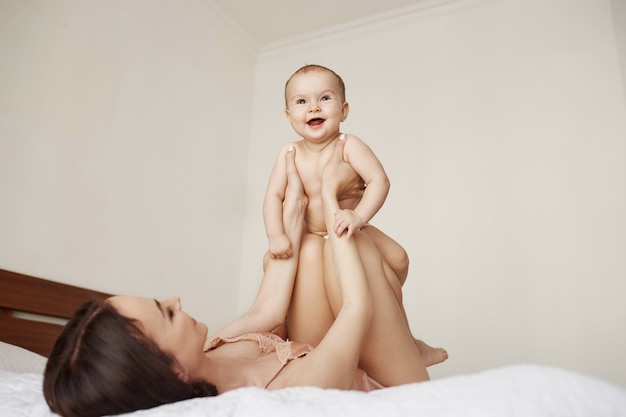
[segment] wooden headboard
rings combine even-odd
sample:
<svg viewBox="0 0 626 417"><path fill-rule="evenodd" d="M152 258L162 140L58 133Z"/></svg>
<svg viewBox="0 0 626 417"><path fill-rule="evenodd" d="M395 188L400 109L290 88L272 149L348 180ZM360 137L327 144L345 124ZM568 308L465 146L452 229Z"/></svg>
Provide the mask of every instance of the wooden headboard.
<svg viewBox="0 0 626 417"><path fill-rule="evenodd" d="M86 301L92 299L103 299L109 297L109 294L51 281L0 269L0 340L4 342L19 346L47 357L54 343L62 329L63 325L38 320L36 315L64 319L70 318L78 307ZM31 313L17 318L15 312Z"/></svg>

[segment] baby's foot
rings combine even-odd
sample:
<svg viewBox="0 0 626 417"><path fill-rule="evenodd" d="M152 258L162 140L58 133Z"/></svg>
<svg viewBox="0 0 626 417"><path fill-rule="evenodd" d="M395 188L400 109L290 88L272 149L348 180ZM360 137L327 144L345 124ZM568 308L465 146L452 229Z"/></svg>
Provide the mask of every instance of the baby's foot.
<svg viewBox="0 0 626 417"><path fill-rule="evenodd" d="M425 363L426 368L427 367L443 362L448 359L448 354L446 350L442 348L435 348L428 345L424 342L418 339L414 339L416 345Z"/></svg>

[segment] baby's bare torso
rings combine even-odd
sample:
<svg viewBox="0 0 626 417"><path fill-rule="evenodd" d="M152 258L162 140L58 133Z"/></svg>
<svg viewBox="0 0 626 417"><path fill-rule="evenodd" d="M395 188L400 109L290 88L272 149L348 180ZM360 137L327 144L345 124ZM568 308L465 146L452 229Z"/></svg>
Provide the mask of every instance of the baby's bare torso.
<svg viewBox="0 0 626 417"><path fill-rule="evenodd" d="M308 149L301 143L297 143L296 161L296 166L302 181L305 193L309 200L305 220L308 231L322 236L328 234L323 216L323 208L321 194L322 174L323 170L331 155L333 147L327 146L319 152L314 152ZM355 209L359 202L363 194L364 188L364 183L361 177L355 171L354 174L341 188L338 198L340 208L345 209Z"/></svg>

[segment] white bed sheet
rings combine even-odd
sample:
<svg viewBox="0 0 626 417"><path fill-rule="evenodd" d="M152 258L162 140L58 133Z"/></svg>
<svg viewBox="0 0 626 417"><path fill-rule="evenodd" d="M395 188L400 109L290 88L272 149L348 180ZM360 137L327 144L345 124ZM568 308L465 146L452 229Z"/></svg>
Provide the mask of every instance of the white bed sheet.
<svg viewBox="0 0 626 417"><path fill-rule="evenodd" d="M418 416L438 417L461 416L467 417L514 416L551 417L555 416L572 417L626 417L626 389L602 380L557 368L534 365L514 365L472 374L455 376L417 384L409 384L366 393L353 391L326 390L310 387L301 387L272 391L255 388L241 388L216 397L195 399L128 414L133 417L168 417L172 416L211 417L310 416L375 417ZM47 408L41 392L42 377L38 374L22 374L0 371L0 416L20 417L25 416L34 417L55 416Z"/></svg>

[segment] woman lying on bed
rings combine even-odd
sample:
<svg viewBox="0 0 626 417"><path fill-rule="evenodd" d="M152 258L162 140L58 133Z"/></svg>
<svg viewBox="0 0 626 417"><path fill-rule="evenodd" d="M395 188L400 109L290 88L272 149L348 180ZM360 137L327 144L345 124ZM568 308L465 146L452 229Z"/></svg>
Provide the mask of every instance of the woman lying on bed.
<svg viewBox="0 0 626 417"><path fill-rule="evenodd" d="M283 340L269 332L284 320L290 301L298 263L297 255L287 260L272 260L268 262L257 298L250 311L218 333L219 337L207 340L207 327L182 311L178 297L160 301L128 296L112 297L103 303L89 302L82 307L68 323L54 346L44 373L44 394L51 410L65 416L97 416L124 413L200 396L207 396L246 386L254 386L272 389L296 386L366 390L429 379L425 364L403 318L403 311L384 277L380 255L370 241L358 234L349 240L331 233L328 239L334 268L325 279L335 285L328 285L328 300L319 300L333 304L339 299L340 308L333 324L316 347ZM293 150L287 154L288 182L284 212L285 229L294 245L294 253L298 255L306 201L296 169ZM336 196L350 167L342 161L341 143L324 171L323 182L324 217L331 231L338 205ZM380 379L374 380L357 367L363 352L367 356L366 371ZM249 328L252 324L261 333L235 334L236 328ZM371 341L384 340L384 349Z"/></svg>

